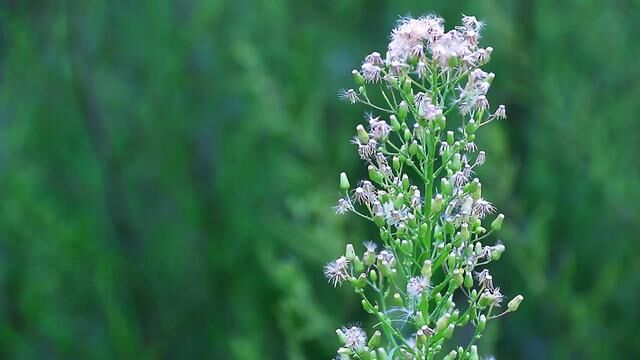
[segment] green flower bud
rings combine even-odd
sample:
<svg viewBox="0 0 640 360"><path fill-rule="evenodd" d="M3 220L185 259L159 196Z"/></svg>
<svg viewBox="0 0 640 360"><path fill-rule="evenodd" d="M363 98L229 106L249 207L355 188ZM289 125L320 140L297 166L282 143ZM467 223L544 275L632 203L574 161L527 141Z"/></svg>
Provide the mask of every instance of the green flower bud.
<svg viewBox="0 0 640 360"><path fill-rule="evenodd" d="M375 350L371 350L369 353L369 356L371 360L376 360L378 359L377 354Z"/></svg>
<svg viewBox="0 0 640 360"><path fill-rule="evenodd" d="M447 131L447 142L450 146L454 144L455 142L454 132L452 131Z"/></svg>
<svg viewBox="0 0 640 360"><path fill-rule="evenodd" d="M470 182L463 187L464 191L468 193L474 193L477 189L480 183L479 179L477 178L476 178L471 182Z"/></svg>
<svg viewBox="0 0 640 360"><path fill-rule="evenodd" d="M474 228L474 233L480 235L485 233L486 231L487 230L483 227L481 226Z"/></svg>
<svg viewBox="0 0 640 360"><path fill-rule="evenodd" d="M362 86L362 85L358 87L358 90L359 94L364 95L366 95L366 90L365 86Z"/></svg>
<svg viewBox="0 0 640 360"><path fill-rule="evenodd" d="M369 273L369 277L372 282L377 282L378 276L377 277L377 272L373 269L371 269Z"/></svg>
<svg viewBox="0 0 640 360"><path fill-rule="evenodd" d="M472 194L473 199L476 200L480 199L482 196L482 185L481 185L478 180L478 184L475 190Z"/></svg>
<svg viewBox="0 0 640 360"><path fill-rule="evenodd" d="M411 254L412 252L412 244L407 240L402 240L401 245L401 247L402 251L408 254Z"/></svg>
<svg viewBox="0 0 640 360"><path fill-rule="evenodd" d="M360 142L360 143L364 144L368 144L369 140L369 135L362 124L358 124L356 127L357 135Z"/></svg>
<svg viewBox="0 0 640 360"><path fill-rule="evenodd" d="M503 221L505 217L502 213L498 215L491 224L491 229L494 231L498 231L501 229Z"/></svg>
<svg viewBox="0 0 640 360"><path fill-rule="evenodd" d="M443 115L437 115L435 121L435 123L438 129L445 129L446 127L446 117Z"/></svg>
<svg viewBox="0 0 640 360"><path fill-rule="evenodd" d="M488 306L493 303L494 299L494 297L491 293L487 292L483 292L480 296L479 300L478 301L478 306L479 304L480 308L484 308Z"/></svg>
<svg viewBox="0 0 640 360"><path fill-rule="evenodd" d="M457 352L454 350L453 350L442 358L444 359L442 360L452 360L456 359L457 355Z"/></svg>
<svg viewBox="0 0 640 360"><path fill-rule="evenodd" d="M499 260L502 254L505 250L505 246L501 244L499 244L492 247L491 255L491 259L495 261Z"/></svg>
<svg viewBox="0 0 640 360"><path fill-rule="evenodd" d="M384 348L378 348L377 351L377 356L378 360L388 360L388 356Z"/></svg>
<svg viewBox="0 0 640 360"><path fill-rule="evenodd" d="M410 184L410 182L409 178L407 174L403 174L402 179L402 186L405 191L409 188ZM401 193L400 195L402 195Z"/></svg>
<svg viewBox="0 0 640 360"><path fill-rule="evenodd" d="M518 295L512 299L508 304L507 307L508 307L508 311L513 312L517 310L521 302L522 302L524 298L522 295Z"/></svg>
<svg viewBox="0 0 640 360"><path fill-rule="evenodd" d="M473 285L473 277L469 271L467 271L465 275L464 282L464 286L467 288L471 288Z"/></svg>
<svg viewBox="0 0 640 360"><path fill-rule="evenodd" d="M453 171L457 171L461 169L462 168L462 164L461 157L459 153L456 153L450 163L450 167Z"/></svg>
<svg viewBox="0 0 640 360"><path fill-rule="evenodd" d="M390 118L390 123L393 130L394 131L399 131L401 128L401 126L398 120L395 115L390 115L389 120Z"/></svg>
<svg viewBox="0 0 640 360"><path fill-rule="evenodd" d="M456 309L452 314L450 320L450 322L455 324L459 318L460 314L460 311Z"/></svg>
<svg viewBox="0 0 640 360"><path fill-rule="evenodd" d="M478 126L474 120L470 120L467 124L465 128L465 130L467 133L468 134L474 134L475 132L478 128Z"/></svg>
<svg viewBox="0 0 640 360"><path fill-rule="evenodd" d="M464 280L463 274L463 270L459 269L454 269L453 271L453 275L451 283L454 288L458 288L459 287L463 284Z"/></svg>
<svg viewBox="0 0 640 360"><path fill-rule="evenodd" d="M466 314L460 319L459 326L464 326L469 323L470 318L469 314Z"/></svg>
<svg viewBox="0 0 640 360"><path fill-rule="evenodd" d="M405 128L404 131L403 136L405 141L407 142L411 140L412 139L412 135L411 131L407 128Z"/></svg>
<svg viewBox="0 0 640 360"><path fill-rule="evenodd" d="M365 84L365 80L364 78L360 73L360 72L354 69L353 71L352 69L352 75L353 73L355 83L360 86L361 86Z"/></svg>
<svg viewBox="0 0 640 360"><path fill-rule="evenodd" d="M455 253L453 252L452 252L448 255L447 260L447 264L450 269L456 268L455 267L455 266L457 258Z"/></svg>
<svg viewBox="0 0 640 360"><path fill-rule="evenodd" d="M437 194L434 198L431 204L431 212L434 213L439 213L442 209L444 204L443 203L443 197L441 194Z"/></svg>
<svg viewBox="0 0 640 360"><path fill-rule="evenodd" d="M346 245L345 257L350 261L353 261L355 258L356 257L353 245L349 243L349 244Z"/></svg>
<svg viewBox="0 0 640 360"><path fill-rule="evenodd" d="M427 278L431 278L432 274L432 264L430 260L425 260L421 271L422 276L426 277Z"/></svg>
<svg viewBox="0 0 640 360"><path fill-rule="evenodd" d="M404 100L400 102L398 110L398 115L401 121L405 121L408 111L408 106L407 104Z"/></svg>
<svg viewBox="0 0 640 360"><path fill-rule="evenodd" d="M397 156L393 156L392 161L392 165L394 170L397 172L400 170L400 166L401 166L400 160Z"/></svg>
<svg viewBox="0 0 640 360"><path fill-rule="evenodd" d="M453 324L451 324L444 330L443 337L447 339L451 339L454 331L455 325Z"/></svg>
<svg viewBox="0 0 640 360"><path fill-rule="evenodd" d="M436 225L434 229L434 239L438 240L439 241L443 240L444 236L444 232L441 226L440 225Z"/></svg>
<svg viewBox="0 0 640 360"><path fill-rule="evenodd" d="M436 322L436 331L439 331L445 328L449 324L449 320L451 316L449 313L444 313Z"/></svg>
<svg viewBox="0 0 640 360"><path fill-rule="evenodd" d="M396 306L403 306L403 300L400 294L398 293L394 293L393 298L394 302Z"/></svg>
<svg viewBox="0 0 640 360"><path fill-rule="evenodd" d="M376 259L376 255L374 251L368 251L370 250L366 251L365 252L363 256L363 261L364 263L367 267L373 265Z"/></svg>
<svg viewBox="0 0 640 360"><path fill-rule="evenodd" d="M363 272L365 270L363 262L356 256L355 257L353 261L355 271L359 273L359 272Z"/></svg>
<svg viewBox="0 0 640 360"><path fill-rule="evenodd" d="M383 226L385 222L383 217L379 215L376 215L374 218L374 222L378 227L382 227Z"/></svg>
<svg viewBox="0 0 640 360"><path fill-rule="evenodd" d="M359 289L364 289L367 283L366 280L366 276L363 272L356 280L353 280L353 286Z"/></svg>
<svg viewBox="0 0 640 360"><path fill-rule="evenodd" d="M412 79L408 78L404 81L403 86L403 88L402 89L405 94L411 94L412 88L411 80Z"/></svg>
<svg viewBox="0 0 640 360"><path fill-rule="evenodd" d="M478 354L477 347L476 345L472 345L470 350L470 354L468 359L471 360L479 360L479 356Z"/></svg>
<svg viewBox="0 0 640 360"><path fill-rule="evenodd" d="M369 165L368 167L369 177L371 180L379 184L383 184L383 177L382 173L378 170L373 165Z"/></svg>
<svg viewBox="0 0 640 360"><path fill-rule="evenodd" d="M486 317L483 313L482 315L480 315L478 322L478 330L483 332L486 326Z"/></svg>
<svg viewBox="0 0 640 360"><path fill-rule="evenodd" d="M464 224L461 224L460 232L461 238L463 241L467 241L470 239L471 235L470 230L469 232L468 224L466 223L462 223Z"/></svg>
<svg viewBox="0 0 640 360"><path fill-rule="evenodd" d="M452 186L450 182L447 178L442 178L441 181L441 189L442 194L449 196L452 194Z"/></svg>
<svg viewBox="0 0 640 360"><path fill-rule="evenodd" d="M379 346L380 344L381 336L381 332L376 330L369 340L367 346L370 348L375 348Z"/></svg>
<svg viewBox="0 0 640 360"><path fill-rule="evenodd" d="M350 188L350 184L346 173L341 171L339 181L340 179L340 188L343 190L347 190Z"/></svg>

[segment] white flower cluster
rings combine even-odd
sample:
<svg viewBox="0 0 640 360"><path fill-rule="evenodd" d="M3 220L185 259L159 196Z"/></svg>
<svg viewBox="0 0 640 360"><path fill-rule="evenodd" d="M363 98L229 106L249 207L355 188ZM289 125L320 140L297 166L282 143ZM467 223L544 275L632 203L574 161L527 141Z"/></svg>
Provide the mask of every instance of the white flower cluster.
<svg viewBox="0 0 640 360"><path fill-rule="evenodd" d="M363 328L353 326L337 330L343 345L338 351L339 359L387 359L392 352L393 358L412 359L434 358L457 327L472 326L475 330L470 344L444 355L445 359L479 359L475 343L481 336L487 320L516 310L523 296L515 296L502 314L493 314L505 299L485 265L500 258L505 249L504 244L486 245L485 240L501 227L505 215L496 215L487 227L485 223L497 210L482 194L482 184L475 175L478 167L486 162L486 153L477 149L476 136L479 129L495 120L506 118L506 109L502 104L491 114L487 95L495 75L479 68L488 62L493 49L478 47L483 23L472 16L463 16L461 25L447 32L443 19L433 15L418 18L402 18L394 30L384 59L377 51L366 56L360 70L352 71L358 88L342 91L340 95L347 102L364 104L374 112L366 115L366 125L359 124L352 142L368 169L368 177L352 188L345 172L340 175L340 186L344 193L335 209L338 214L355 214L372 222L379 228L382 250L377 252L376 242L367 242L361 257L349 243L344 255L326 265L325 276L334 287L348 281L361 297L363 309L376 317L382 331L376 331L368 341ZM454 294L466 300L456 303Z"/></svg>

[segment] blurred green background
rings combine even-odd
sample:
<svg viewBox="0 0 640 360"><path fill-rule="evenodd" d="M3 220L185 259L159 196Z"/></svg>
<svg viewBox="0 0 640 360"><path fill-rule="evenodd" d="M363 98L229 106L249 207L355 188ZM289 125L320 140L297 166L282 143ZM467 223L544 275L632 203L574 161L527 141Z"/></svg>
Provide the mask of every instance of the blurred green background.
<svg viewBox="0 0 640 360"><path fill-rule="evenodd" d="M489 100L506 104L510 118L484 130L480 140L489 157L482 173L485 194L507 215L508 225L501 234L508 251L492 270L506 295L525 294L520 311L493 323L481 351L501 359L628 359L640 357L637 325L640 321L640 64L640 3L636 1L488 1L242 0L34 1L3 0L0 9L0 359L165 359L188 358L233 359L330 359L338 346L333 329L347 322L367 320L349 289L332 289L322 277L322 264L341 253L346 242L359 243L374 236L374 228L355 218L334 216L332 208L338 196L337 172L349 170L353 181L365 172L348 140L364 108L337 102L336 89L352 86L350 72L371 50L383 51L397 16L437 11L451 26L458 23L461 13L476 15L488 23L482 43L496 48L489 69L497 74Z"/></svg>

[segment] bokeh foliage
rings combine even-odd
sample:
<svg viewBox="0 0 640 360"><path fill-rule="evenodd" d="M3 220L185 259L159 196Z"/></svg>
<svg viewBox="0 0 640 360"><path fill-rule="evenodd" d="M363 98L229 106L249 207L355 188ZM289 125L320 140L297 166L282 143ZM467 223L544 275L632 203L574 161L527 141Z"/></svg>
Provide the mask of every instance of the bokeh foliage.
<svg viewBox="0 0 640 360"><path fill-rule="evenodd" d="M340 254L346 242L358 243L375 235L367 225L353 218L334 217L331 208L337 197L337 172L365 175L348 140L363 110L336 102L336 89L351 85L350 72L370 50L382 50L396 16L436 11L453 24L462 13L476 15L488 23L483 42L496 48L490 68L498 74L489 99L507 105L510 119L488 129L482 146L489 155L482 174L486 194L507 216L507 229L501 234L509 249L495 272L507 295L525 294L521 310L497 323L483 348L504 359L633 358L640 355L635 326L640 319L640 186L640 124L639 1L358 1L224 0L202 1L2 1L0 5L0 358L109 358L329 359L337 343L332 330L347 321L365 321L354 297L326 286L320 270L325 261Z"/></svg>

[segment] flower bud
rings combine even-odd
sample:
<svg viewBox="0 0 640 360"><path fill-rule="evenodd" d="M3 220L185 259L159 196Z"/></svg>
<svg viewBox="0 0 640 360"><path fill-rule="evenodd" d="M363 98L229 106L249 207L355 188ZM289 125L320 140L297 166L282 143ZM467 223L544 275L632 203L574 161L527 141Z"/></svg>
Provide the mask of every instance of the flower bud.
<svg viewBox="0 0 640 360"><path fill-rule="evenodd" d="M400 102L398 110L398 115L400 120L403 121L406 119L408 111L408 106L407 104L404 100Z"/></svg>
<svg viewBox="0 0 640 360"><path fill-rule="evenodd" d="M365 270L363 262L356 256L355 257L353 261L354 266L354 270L359 273L359 272L363 272Z"/></svg>
<svg viewBox="0 0 640 360"><path fill-rule="evenodd" d="M453 286L453 288L457 288L461 286L463 284L464 280L463 274L463 270L459 269L454 269L453 271L453 275L451 283L451 286Z"/></svg>
<svg viewBox="0 0 640 360"><path fill-rule="evenodd" d="M376 282L378 278L377 273L374 269L371 269L369 273L369 277L371 281L375 283Z"/></svg>
<svg viewBox="0 0 640 360"><path fill-rule="evenodd" d="M477 347L476 345L472 345L470 350L470 354L468 358L470 360L479 360L479 357Z"/></svg>
<svg viewBox="0 0 640 360"><path fill-rule="evenodd" d="M407 128L405 128L404 131L403 136L405 141L407 142L411 140L412 139L412 135L411 131Z"/></svg>
<svg viewBox="0 0 640 360"><path fill-rule="evenodd" d="M447 131L447 142L450 146L454 144L455 140L454 133L453 131Z"/></svg>
<svg viewBox="0 0 640 360"><path fill-rule="evenodd" d="M474 228L474 233L480 235L485 233L486 231L487 230L483 227L481 226Z"/></svg>
<svg viewBox="0 0 640 360"><path fill-rule="evenodd" d="M441 181L441 192L445 195L451 195L452 191L452 186L450 182L447 178L442 178Z"/></svg>
<svg viewBox="0 0 640 360"><path fill-rule="evenodd" d="M485 329L486 325L486 317L483 313L482 315L480 315L478 322L478 329L479 331L483 331Z"/></svg>
<svg viewBox="0 0 640 360"><path fill-rule="evenodd" d="M387 354L384 348L383 349L382 347L377 349L377 359L380 360L387 360L389 359Z"/></svg>
<svg viewBox="0 0 640 360"><path fill-rule="evenodd" d="M456 262L457 258L456 255L453 251L448 255L447 260L447 264L450 269L456 268L455 267Z"/></svg>
<svg viewBox="0 0 640 360"><path fill-rule="evenodd" d="M350 261L353 261L355 258L356 257L354 248L352 244L350 243L346 245L345 257Z"/></svg>
<svg viewBox="0 0 640 360"><path fill-rule="evenodd" d="M477 189L480 183L480 182L478 178L475 178L475 179L464 186L464 191L468 193L474 193Z"/></svg>
<svg viewBox="0 0 640 360"><path fill-rule="evenodd" d="M418 144L416 140L414 140L409 146L409 153L411 156L415 156L417 153L419 148Z"/></svg>
<svg viewBox="0 0 640 360"><path fill-rule="evenodd" d="M396 306L403 306L403 300L400 294L399 293L395 293L393 296L393 299Z"/></svg>
<svg viewBox="0 0 640 360"><path fill-rule="evenodd" d="M434 213L438 213L442 210L443 204L443 198L442 194L437 194L434 198L431 204L431 212Z"/></svg>
<svg viewBox="0 0 640 360"><path fill-rule="evenodd" d="M369 141L369 135L362 124L358 124L356 127L357 135L360 142L361 143L366 145Z"/></svg>
<svg viewBox="0 0 640 360"><path fill-rule="evenodd" d="M395 131L399 131L401 128L401 126L397 119L395 115L390 115L389 120L390 118L390 124L394 132Z"/></svg>
<svg viewBox="0 0 640 360"><path fill-rule="evenodd" d="M366 280L366 275L363 273L361 273L359 277L355 280L353 282L353 286L359 289L363 289L365 288L367 283Z"/></svg>
<svg viewBox="0 0 640 360"><path fill-rule="evenodd" d="M521 302L522 302L524 298L522 295L518 295L512 299L508 304L507 307L508 307L508 311L513 312L517 310Z"/></svg>
<svg viewBox="0 0 640 360"><path fill-rule="evenodd" d="M465 275L464 282L464 286L467 288L471 288L473 285L473 277L469 271L467 271Z"/></svg>
<svg viewBox="0 0 640 360"><path fill-rule="evenodd" d="M443 337L447 339L451 339L452 336L454 331L455 325L453 324L449 324L449 326L444 330Z"/></svg>
<svg viewBox="0 0 640 360"><path fill-rule="evenodd" d="M376 255L374 251L366 250L363 256L363 261L364 263L367 267L372 265L375 261L376 259Z"/></svg>
<svg viewBox="0 0 640 360"><path fill-rule="evenodd" d="M440 114L438 114L435 119L435 123L438 129L445 129L446 127L446 118L444 115Z"/></svg>
<svg viewBox="0 0 640 360"><path fill-rule="evenodd" d="M371 180L379 184L383 184L383 177L382 173L378 170L373 165L369 165L368 167L369 177Z"/></svg>
<svg viewBox="0 0 640 360"><path fill-rule="evenodd" d="M449 313L445 313L437 320L436 325L436 331L439 331L443 329L449 324L449 320L451 316Z"/></svg>
<svg viewBox="0 0 640 360"><path fill-rule="evenodd" d="M410 94L412 89L411 79L409 78L408 78L404 81L403 86L403 88L402 89L405 94Z"/></svg>
<svg viewBox="0 0 640 360"><path fill-rule="evenodd" d="M486 291L481 294L479 299L478 304L481 308L484 308L488 306L493 303L494 299L494 295L489 292Z"/></svg>
<svg viewBox="0 0 640 360"><path fill-rule="evenodd" d="M443 358L443 360L454 360L457 356L457 352L454 350L453 350L447 354Z"/></svg>
<svg viewBox="0 0 640 360"><path fill-rule="evenodd" d="M505 217L502 213L498 215L491 224L491 229L495 231L499 231L501 229L503 221Z"/></svg>
<svg viewBox="0 0 640 360"><path fill-rule="evenodd" d="M423 276L427 278L431 278L432 274L432 264L430 260L425 260L421 271L422 276Z"/></svg>
<svg viewBox="0 0 640 360"><path fill-rule="evenodd" d="M411 254L412 252L412 246L410 242L406 240L402 240L401 245L401 247L402 251L408 254Z"/></svg>
<svg viewBox="0 0 640 360"><path fill-rule="evenodd" d="M465 128L465 131L469 134L474 134L475 132L478 128L478 126L474 120L470 120L467 124Z"/></svg>
<svg viewBox="0 0 640 360"><path fill-rule="evenodd" d="M347 190L350 188L350 184L348 180L347 174L345 172L341 172L340 175L340 188L343 190Z"/></svg>
<svg viewBox="0 0 640 360"><path fill-rule="evenodd" d="M360 86L361 86L365 84L365 80L364 78L360 73L360 72L354 69L353 71L352 69L352 75L353 73L355 83Z"/></svg>
<svg viewBox="0 0 640 360"><path fill-rule="evenodd" d="M400 170L400 166L401 166L400 160L397 156L393 156L392 161L392 165L394 170L397 172Z"/></svg>
<svg viewBox="0 0 640 360"><path fill-rule="evenodd" d="M505 250L505 246L501 244L499 244L492 247L491 255L491 259L495 261L499 260L502 254Z"/></svg>
<svg viewBox="0 0 640 360"><path fill-rule="evenodd" d="M379 346L380 344L381 336L381 332L376 330L369 340L367 346L370 348L375 348Z"/></svg>
<svg viewBox="0 0 640 360"><path fill-rule="evenodd" d="M462 223L461 226L460 234L463 241L467 241L470 239L471 235L467 223Z"/></svg>

